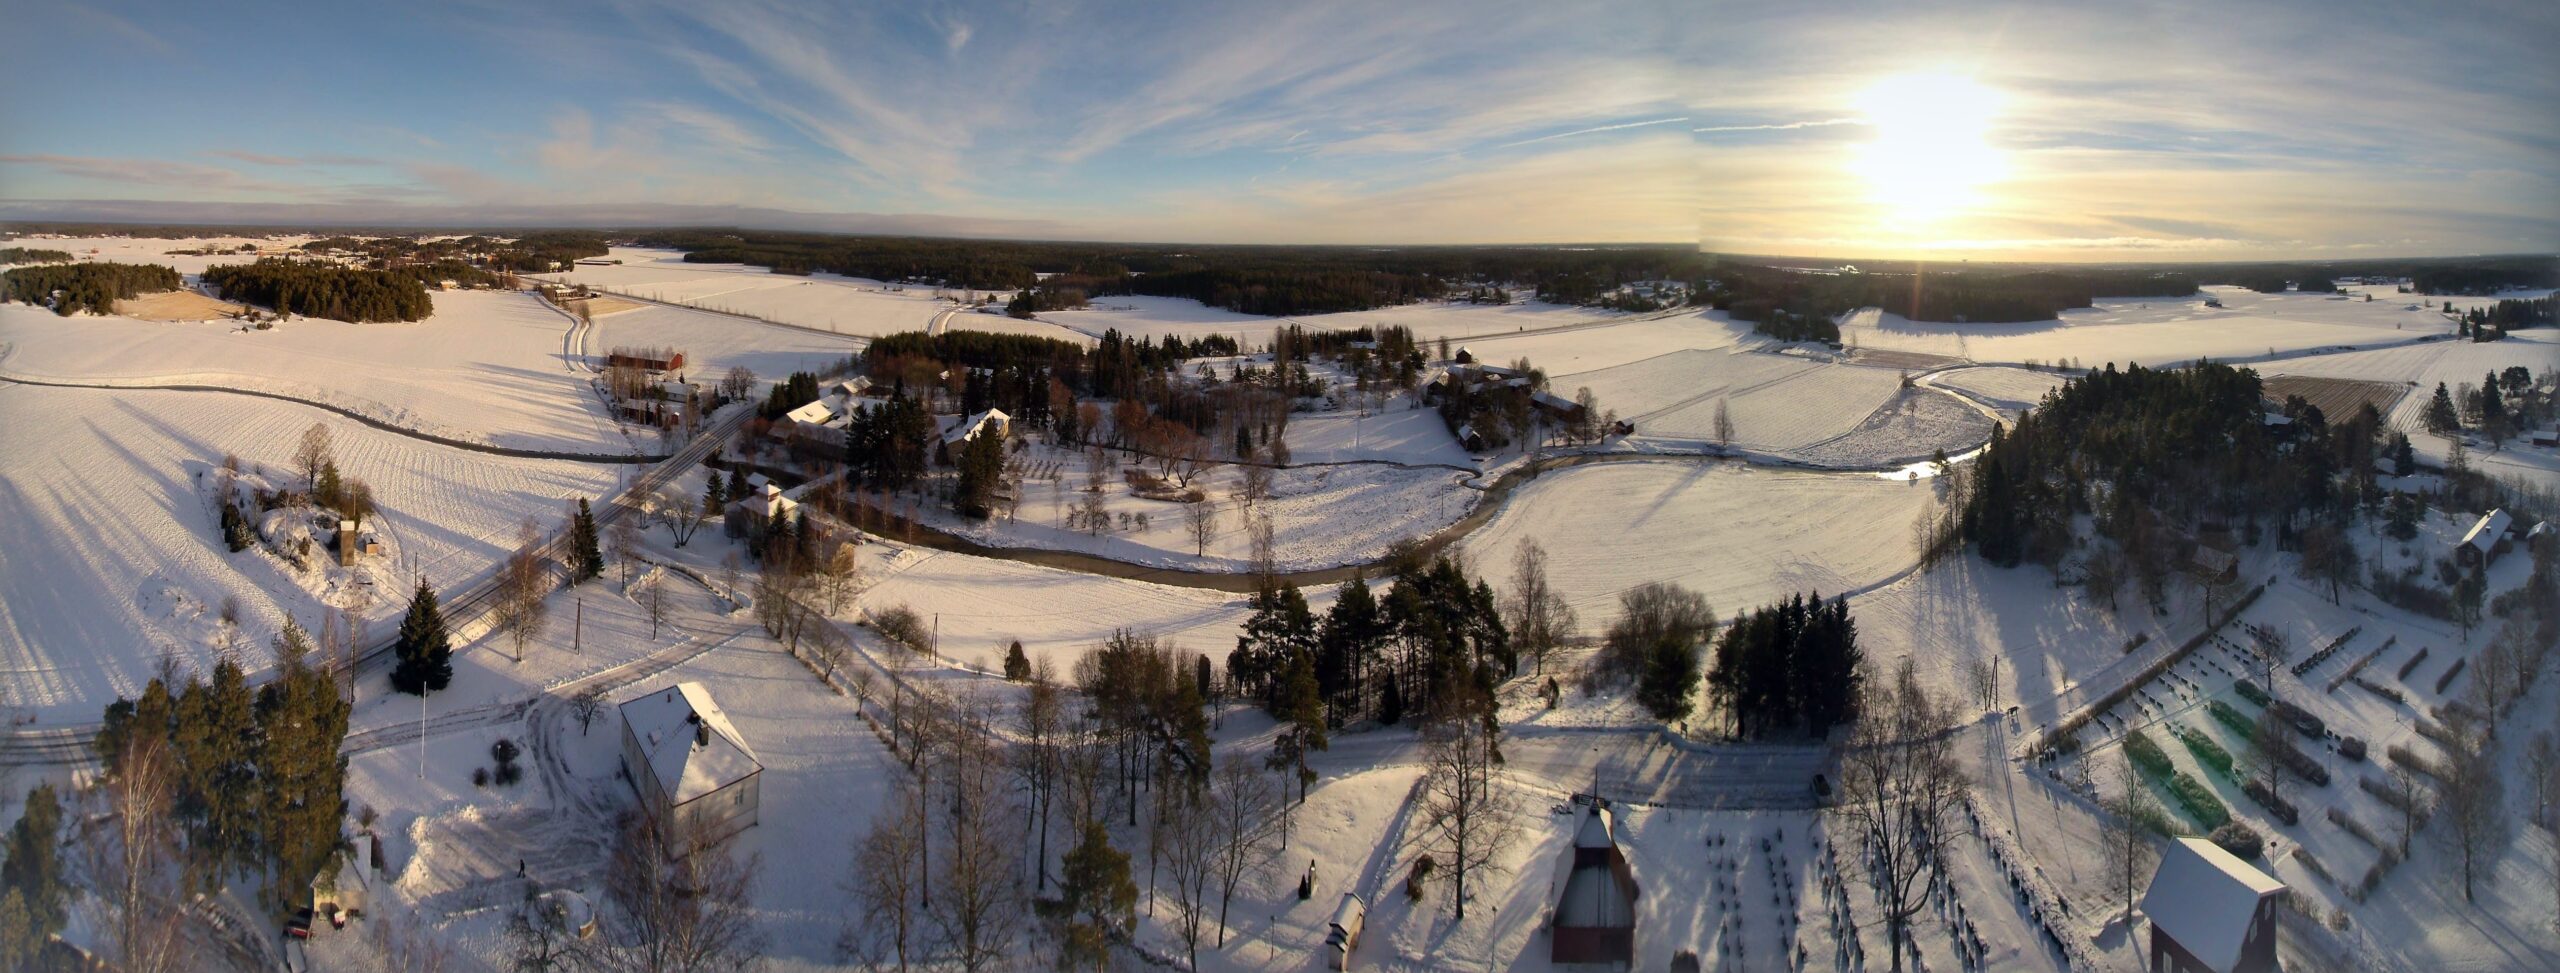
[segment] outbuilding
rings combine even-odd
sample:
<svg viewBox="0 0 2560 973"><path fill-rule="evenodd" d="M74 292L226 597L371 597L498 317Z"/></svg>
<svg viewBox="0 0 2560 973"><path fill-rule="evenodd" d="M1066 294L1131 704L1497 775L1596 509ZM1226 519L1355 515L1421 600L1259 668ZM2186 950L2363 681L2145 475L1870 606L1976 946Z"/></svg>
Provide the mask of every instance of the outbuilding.
<svg viewBox="0 0 2560 973"><path fill-rule="evenodd" d="M2164 853L2140 907L2151 923L2150 966L2151 973L2273 973L2277 968L2277 900L2287 886L2206 839L2187 837L2177 839Z"/></svg>
<svg viewBox="0 0 2560 973"><path fill-rule="evenodd" d="M2485 568L2510 548L2509 534L2513 524L2512 517L2501 509L2493 509L2481 517L2457 544L2453 553L2458 564L2467 568L2474 567Z"/></svg>
<svg viewBox="0 0 2560 973"><path fill-rule="evenodd" d="M1641 893L1627 859L1615 840L1613 816L1603 804L1595 800L1579 827L1568 855L1559 863L1557 887L1562 888L1547 926L1551 940L1551 962L1560 967L1599 971L1631 970L1635 956L1635 905Z"/></svg>
<svg viewBox="0 0 2560 973"><path fill-rule="evenodd" d="M704 840L722 840L758 823L761 765L726 715L699 682L683 682L633 699L618 707L623 725L623 771L637 792L644 813L687 829L700 828Z"/></svg>
<svg viewBox="0 0 2560 973"><path fill-rule="evenodd" d="M1366 904L1357 894L1345 892L1341 897L1329 922L1326 940L1328 969L1345 972L1350 969L1350 955L1357 945L1365 924Z"/></svg>

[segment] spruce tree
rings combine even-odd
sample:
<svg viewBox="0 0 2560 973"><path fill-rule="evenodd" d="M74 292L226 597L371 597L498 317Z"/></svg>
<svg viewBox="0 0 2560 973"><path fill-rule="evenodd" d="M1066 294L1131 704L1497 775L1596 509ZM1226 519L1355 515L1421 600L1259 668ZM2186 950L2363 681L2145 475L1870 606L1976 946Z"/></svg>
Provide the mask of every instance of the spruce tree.
<svg viewBox="0 0 2560 973"><path fill-rule="evenodd" d="M1092 968L1098 971L1109 965L1111 940L1133 923L1137 892L1131 873L1129 854L1113 849L1104 825L1098 819L1085 825L1079 843L1062 857L1059 899L1036 903L1058 926L1061 969Z"/></svg>
<svg viewBox="0 0 2560 973"><path fill-rule="evenodd" d="M749 488L743 466L734 465L730 468L727 484L727 494L730 499L747 499L749 492Z"/></svg>
<svg viewBox="0 0 2560 973"><path fill-rule="evenodd" d="M704 500L705 509L715 515L724 510L729 500L724 479L715 473L707 478Z"/></svg>
<svg viewBox="0 0 2560 973"><path fill-rule="evenodd" d="M334 678L325 668L312 665L303 649L279 640L281 673L259 691L256 709L258 728L258 793L264 800L258 820L264 827L264 842L273 871L275 900L282 906L303 898L338 846L344 813L343 782L346 760L342 750L348 723L350 704L339 695Z"/></svg>
<svg viewBox="0 0 2560 973"><path fill-rule="evenodd" d="M0 897L19 896L25 912L19 919L35 934L30 941L42 941L44 936L61 931L68 919L66 888L59 848L63 812L52 783L44 783L30 790L21 815L6 836L6 848L0 848Z"/></svg>
<svg viewBox="0 0 2560 973"><path fill-rule="evenodd" d="M452 676L450 639L433 591L422 579L416 589L394 646L396 664L391 676L394 687L402 692L421 695L446 688Z"/></svg>
<svg viewBox="0 0 2560 973"><path fill-rule="evenodd" d="M573 518L571 540L574 575L578 581L600 576L605 563L599 548L599 537L588 499L581 497L578 502L577 512Z"/></svg>
<svg viewBox="0 0 2560 973"><path fill-rule="evenodd" d="M2428 431L2439 433L2459 430L2459 413L2453 402L2446 383L2440 382L2424 412L2424 425Z"/></svg>

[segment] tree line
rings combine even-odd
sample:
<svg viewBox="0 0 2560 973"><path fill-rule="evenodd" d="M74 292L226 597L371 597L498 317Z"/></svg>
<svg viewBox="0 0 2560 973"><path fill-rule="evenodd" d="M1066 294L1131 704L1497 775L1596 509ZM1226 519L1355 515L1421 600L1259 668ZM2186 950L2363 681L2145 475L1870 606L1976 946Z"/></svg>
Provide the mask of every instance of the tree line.
<svg viewBox="0 0 2560 973"><path fill-rule="evenodd" d="M67 251L39 248L11 247L0 247L0 264L23 264L66 263L75 260L75 255Z"/></svg>
<svg viewBox="0 0 2560 973"><path fill-rule="evenodd" d="M433 312L432 301L419 278L389 271L353 269L334 265L279 259L265 259L252 263L209 267L201 278L228 299L266 305L280 314L296 314L358 323L423 320Z"/></svg>
<svg viewBox="0 0 2560 973"><path fill-rule="evenodd" d="M58 315L67 317L83 311L104 315L114 313L115 301L148 293L177 290L184 282L175 269L162 265L113 262L92 262L14 268L0 275L0 302L13 301L52 308Z"/></svg>
<svg viewBox="0 0 2560 973"><path fill-rule="evenodd" d="M2090 307L2098 297L2182 297L2196 292L2196 278L2189 274L2154 270L2042 269L2032 271L1955 269L1915 265L1911 271L1807 272L1788 268L1741 264L1721 265L1702 295L1703 302L1740 320L1759 322L1777 318L1772 327L1801 330L1859 307L1875 307L1917 321L2013 322L2053 319L2063 310Z"/></svg>

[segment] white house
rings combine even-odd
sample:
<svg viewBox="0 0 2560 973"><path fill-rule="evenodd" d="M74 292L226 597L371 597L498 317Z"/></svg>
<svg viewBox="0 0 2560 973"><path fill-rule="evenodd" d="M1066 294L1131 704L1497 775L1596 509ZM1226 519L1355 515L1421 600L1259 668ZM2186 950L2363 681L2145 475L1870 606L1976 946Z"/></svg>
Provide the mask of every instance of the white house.
<svg viewBox="0 0 2560 973"><path fill-rule="evenodd" d="M758 823L761 764L724 713L699 682L686 682L660 689L622 704L618 709L623 722L623 769L649 815L704 829L709 840L723 839Z"/></svg>

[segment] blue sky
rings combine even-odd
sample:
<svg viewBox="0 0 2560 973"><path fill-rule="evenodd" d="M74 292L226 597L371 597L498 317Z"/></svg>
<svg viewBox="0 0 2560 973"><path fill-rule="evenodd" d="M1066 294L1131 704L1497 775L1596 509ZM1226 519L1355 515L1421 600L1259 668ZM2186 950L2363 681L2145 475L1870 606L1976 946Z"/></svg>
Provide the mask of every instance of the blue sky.
<svg viewBox="0 0 2560 973"><path fill-rule="evenodd" d="M2347 2L1790 3L1683 0L1233 3L811 3L789 2L166 4L14 0L0 109L0 217L548 223L720 222L839 230L1235 242L1699 241L1740 252L2108 259L2560 250L2560 4L2506 0L2430 5ZM1965 76L1999 96L1984 139L2000 171L1923 221L1882 212L1851 156L1876 149L1873 91L1912 73Z"/></svg>

